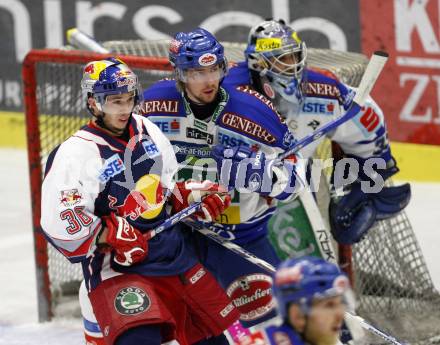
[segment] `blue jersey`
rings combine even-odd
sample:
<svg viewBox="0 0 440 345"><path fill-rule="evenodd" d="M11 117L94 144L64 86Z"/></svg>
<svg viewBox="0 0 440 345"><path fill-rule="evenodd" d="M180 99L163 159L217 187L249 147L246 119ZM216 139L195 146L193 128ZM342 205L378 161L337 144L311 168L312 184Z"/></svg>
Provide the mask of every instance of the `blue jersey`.
<svg viewBox="0 0 440 345"><path fill-rule="evenodd" d="M279 326L269 326L265 328L258 330L247 335L241 337L236 344L239 345L307 345L291 326L284 323Z"/></svg>
<svg viewBox="0 0 440 345"><path fill-rule="evenodd" d="M321 70L305 69L304 77L307 82L304 92L304 99L299 110L286 100L281 97L277 97L276 107L285 119L295 138L300 139L311 133L345 113L355 95L355 90L341 82L332 73ZM391 160L391 155L383 113L374 100L368 97L362 110L352 119L339 126L335 130L328 133L327 137L340 145L346 155L356 157L361 161L373 157L383 158L387 161ZM246 62L241 62L230 70L224 81L224 85L231 87L251 85L251 76ZM304 158L312 157L316 152L317 147L325 138L321 138L300 150ZM262 87L271 91L270 85L266 84ZM275 94L273 90L268 94Z"/></svg>
<svg viewBox="0 0 440 345"><path fill-rule="evenodd" d="M217 168L214 160L210 158L210 145L219 144L233 146L242 145L262 150L268 158L275 158L290 148L293 142L293 137L284 121L274 109L273 105L268 99L246 86L220 88L220 102L210 118L205 121L195 118L188 103L182 93L178 91L174 80L163 80L156 83L144 92L143 113L165 133L175 147L176 155L179 165L179 179L184 180L192 179L199 180L208 179L217 180ZM275 211L277 199L284 199L293 197L293 192L286 193L282 188L274 188L269 198L263 197L256 193L243 193L233 192L232 204L210 228L225 237L239 242L246 242L268 234L267 223L270 217Z"/></svg>
<svg viewBox="0 0 440 345"><path fill-rule="evenodd" d="M143 233L158 226L169 216L166 205L168 196L174 187L173 177L177 169L177 163L172 147L167 139L156 126L144 117L133 115L128 126L130 139L128 143L108 134L92 123L84 127L63 143L49 156L46 167L46 174L42 187L42 207L41 226L49 241L72 262L82 262L87 289L92 290L103 280L122 273L136 273L155 276L172 275L182 273L196 264L196 259L188 253L179 226L161 233L149 241L149 250L147 258L143 262L127 267L118 265L114 260L111 253L98 250L95 244L97 236L102 227L101 217L114 212L119 216L126 218L131 225Z"/></svg>

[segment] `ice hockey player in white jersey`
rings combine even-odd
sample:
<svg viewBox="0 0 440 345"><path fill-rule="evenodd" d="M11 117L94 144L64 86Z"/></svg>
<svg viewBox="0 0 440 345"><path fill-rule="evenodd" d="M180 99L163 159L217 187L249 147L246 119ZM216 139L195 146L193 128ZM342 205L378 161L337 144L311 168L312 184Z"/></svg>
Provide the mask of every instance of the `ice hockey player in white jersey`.
<svg viewBox="0 0 440 345"><path fill-rule="evenodd" d="M275 211L278 200L292 200L297 196L295 186L302 186L302 179L297 175L303 169L294 157L265 170L265 163L288 150L294 141L290 132L267 98L247 87L223 87L221 83L228 70L223 47L212 34L203 29L177 33L170 45L169 56L175 72L176 79L161 80L144 91L143 113L166 134L176 149L176 156L180 165L179 178L183 180L204 178L210 176L217 178L217 172L221 172L222 161L231 166L226 168L227 183L233 190L231 206L214 222L202 224L220 235L240 245L258 257L276 266L279 260L268 238L268 222ZM196 252L200 255L202 263L213 272L241 312L241 322L247 327L275 316L274 303L271 296L271 276L263 270L196 232L193 240L196 244ZM239 165L248 160L257 164L249 164L242 175L239 174Z"/></svg>
<svg viewBox="0 0 440 345"><path fill-rule="evenodd" d="M176 209L188 207L191 196L196 197L190 185L173 181L178 167L172 146L157 126L146 118L133 113L142 96L137 77L128 66L117 58L89 62L84 69L82 84L85 101L93 119L54 150L48 157L42 189L41 227L48 240L52 244L73 263L80 262L83 268L86 295L80 300L82 304L91 304L87 310L90 317L85 319L86 339L90 344L122 345L155 344L177 339L181 345L196 344L212 344L209 340L215 338L215 344L228 344L222 332L239 318L238 312L219 284L199 262L186 243L179 223L153 237L151 230L163 223ZM230 196L222 192L219 185L209 181L192 185L202 197L202 209L197 216L209 222L225 210L230 202Z"/></svg>
<svg viewBox="0 0 440 345"><path fill-rule="evenodd" d="M273 101L280 114L284 117L295 138L301 138L340 116L348 109L356 91L342 83L331 72L307 68L307 47L296 32L282 21L266 20L251 29L245 54L246 60L233 68L225 79L224 85L250 85ZM341 125L327 135L330 139L341 147L346 157L350 158L355 175L358 167L360 172L351 184L345 186L345 195L336 202L332 201L330 208L331 229L334 237L339 243L350 244L360 241L376 220L390 217L401 211L410 201L410 188L408 184L396 187L385 187L379 190L364 188L365 183L375 185L387 179L398 171L396 163L391 154L383 113L372 99L368 98L364 107L353 119ZM304 158L310 158L323 138L300 150ZM372 175L366 167L373 162L371 159L379 160L382 165L372 166L379 175ZM343 180L342 176L334 176L335 183ZM376 176L374 182L371 176Z"/></svg>
<svg viewBox="0 0 440 345"><path fill-rule="evenodd" d="M354 307L354 296L348 279L340 270L337 265L328 262L321 258L307 256L299 258L286 260L278 266L274 278L274 293L277 303L281 324L276 326L270 326L262 330L257 331L241 338L238 345L333 345L340 344L338 341L344 318L344 314L348 310L352 311Z"/></svg>

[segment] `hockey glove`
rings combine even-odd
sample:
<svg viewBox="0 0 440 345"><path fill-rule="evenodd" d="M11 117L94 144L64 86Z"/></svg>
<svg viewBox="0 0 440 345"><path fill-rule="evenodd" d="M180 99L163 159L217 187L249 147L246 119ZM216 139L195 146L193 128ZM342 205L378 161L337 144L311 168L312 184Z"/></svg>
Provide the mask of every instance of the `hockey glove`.
<svg viewBox="0 0 440 345"><path fill-rule="evenodd" d="M183 182L177 182L175 188L171 197L171 201L174 214L186 208L195 202L202 202L201 209L199 212L195 213L196 219L208 222L212 222L225 211L225 209L231 204L231 198L229 194L227 194L227 188L208 180L200 182L189 181Z"/></svg>
<svg viewBox="0 0 440 345"><path fill-rule="evenodd" d="M365 236L376 220L387 219L397 214L407 206L412 196L409 183L398 186L383 187L378 193L365 193L362 189L361 180L365 181L370 179L361 173L359 179L349 186L349 192L337 201L332 200L329 209L331 229L333 235L336 241L342 244L351 244L359 242ZM398 168L394 165L384 170L378 172L384 180L398 172Z"/></svg>
<svg viewBox="0 0 440 345"><path fill-rule="evenodd" d="M130 266L144 260L148 253L148 243L146 237L143 236L141 232L129 224L126 219L115 215L115 213L112 213L108 216L101 217L105 223L108 230L106 241L106 243L112 247L115 252L114 261L120 265L125 266Z"/></svg>
<svg viewBox="0 0 440 345"><path fill-rule="evenodd" d="M255 192L268 196L272 190L272 166L275 160L266 160L265 154L261 151L256 152L245 146L226 147L222 145L217 145L212 148L213 157L216 161L221 183L229 187L242 191Z"/></svg>

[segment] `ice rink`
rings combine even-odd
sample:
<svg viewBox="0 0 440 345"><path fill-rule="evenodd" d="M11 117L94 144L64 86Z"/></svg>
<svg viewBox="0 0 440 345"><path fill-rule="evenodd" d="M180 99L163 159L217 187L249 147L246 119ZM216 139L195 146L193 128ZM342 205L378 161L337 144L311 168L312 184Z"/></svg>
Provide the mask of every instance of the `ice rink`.
<svg viewBox="0 0 440 345"><path fill-rule="evenodd" d="M1 183L0 188L1 194L0 203L1 210L0 221L1 230L0 253L0 344L15 345L33 344L38 345L75 345L83 343L81 324L78 319L69 319L43 324L37 324L37 306L35 272L31 226L30 196L28 175L27 154L24 150L0 149L0 173ZM440 289L440 266L438 262L440 255L439 251L440 237L440 184L418 183L412 183L413 196L411 202L407 209L407 213L415 231L436 287Z"/></svg>

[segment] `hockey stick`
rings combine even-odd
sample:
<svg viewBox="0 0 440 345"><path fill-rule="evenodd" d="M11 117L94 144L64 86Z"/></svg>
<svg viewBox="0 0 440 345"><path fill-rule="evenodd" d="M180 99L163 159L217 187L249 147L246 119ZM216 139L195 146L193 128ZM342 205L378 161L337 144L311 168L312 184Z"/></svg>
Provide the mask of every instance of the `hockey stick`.
<svg viewBox="0 0 440 345"><path fill-rule="evenodd" d="M364 319L361 317L350 313L346 313L346 317L347 316L357 322L364 328L372 333L394 345L408 345L405 343L401 342L394 337L385 333L385 332L370 324Z"/></svg>

